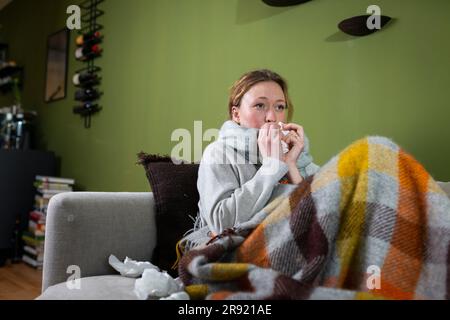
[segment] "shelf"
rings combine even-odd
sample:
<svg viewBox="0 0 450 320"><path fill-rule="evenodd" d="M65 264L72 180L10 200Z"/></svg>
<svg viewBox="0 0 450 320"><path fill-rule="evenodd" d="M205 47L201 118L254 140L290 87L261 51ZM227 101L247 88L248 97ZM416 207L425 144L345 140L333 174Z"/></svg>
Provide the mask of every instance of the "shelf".
<svg viewBox="0 0 450 320"><path fill-rule="evenodd" d="M11 82L6 82L8 83L0 84L0 93L4 94L10 92L13 88L13 83ZM18 86L19 89L22 89L22 83L23 82L19 81Z"/></svg>
<svg viewBox="0 0 450 320"><path fill-rule="evenodd" d="M102 49L99 47L99 52L85 60L81 59L82 62L86 63L85 67L75 72L77 73L86 72L97 75L97 78L88 83L85 78L84 83L75 84L75 88L81 88L85 89L90 88L97 91L99 95L93 99L89 99L86 101L82 101L82 105L76 106L73 108L73 112L84 118L84 124L85 128L90 128L91 124L91 116L99 111L103 108L95 103L94 107L89 104L90 108L85 108L87 102L97 101L100 97L101 93L98 87L101 81L101 77L96 73L102 70L97 66L95 66L95 60L102 56ZM104 15L104 11L98 8L98 5L105 0L85 0L79 4L83 11L81 19L84 25L83 29L78 30L78 34L82 35L99 31L103 29L103 26L96 22L98 18ZM83 89L77 89L75 93L75 100L80 102L81 98L77 96L79 90ZM103 35L100 35L100 37L96 43L102 43L103 39Z"/></svg>
<svg viewBox="0 0 450 320"><path fill-rule="evenodd" d="M19 72L23 71L23 67L15 66L7 66L0 69L0 78L5 78L3 77L11 76Z"/></svg>
<svg viewBox="0 0 450 320"><path fill-rule="evenodd" d="M343 32L350 35L355 36L363 36L371 34L380 30L378 29L368 29L367 25L367 21L372 15L359 15L361 16L356 16L346 19L342 21L338 24L338 28ZM384 27L392 18L388 16L380 15L380 29Z"/></svg>
<svg viewBox="0 0 450 320"><path fill-rule="evenodd" d="M0 85L0 92L3 93L3 94L8 92L12 90L13 86L14 85L10 82Z"/></svg>

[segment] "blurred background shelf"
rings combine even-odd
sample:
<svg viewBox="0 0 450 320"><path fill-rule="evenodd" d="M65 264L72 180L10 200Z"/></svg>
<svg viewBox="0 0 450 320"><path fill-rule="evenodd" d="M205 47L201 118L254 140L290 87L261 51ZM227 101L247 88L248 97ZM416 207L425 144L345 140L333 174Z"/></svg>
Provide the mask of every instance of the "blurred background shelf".
<svg viewBox="0 0 450 320"><path fill-rule="evenodd" d="M7 150L0 149L0 265L7 259L21 254L21 252L13 252L18 248L22 245L15 246L14 237L14 233L16 226L16 221L19 221L20 232L28 228L28 214L33 209L34 201L35 189L33 185L36 175L56 176L57 170L57 160L53 152L33 150L17 150L13 149Z"/></svg>

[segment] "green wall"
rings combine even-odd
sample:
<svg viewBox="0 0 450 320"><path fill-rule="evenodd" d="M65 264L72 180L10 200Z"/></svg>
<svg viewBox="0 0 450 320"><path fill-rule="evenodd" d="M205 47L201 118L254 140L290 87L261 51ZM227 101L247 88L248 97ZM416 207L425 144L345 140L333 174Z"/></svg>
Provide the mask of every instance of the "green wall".
<svg viewBox="0 0 450 320"><path fill-rule="evenodd" d="M275 70L288 79L291 95L296 108L293 120L303 125L310 138L315 161L321 165L352 141L368 134L376 134L390 137L422 162L437 180L450 180L450 107L450 2L446 0L423 1L419 0L376 1L348 0L316 0L290 8L272 8L257 0L106 0L101 6L105 13L100 21L104 26L104 54L97 64L103 68L102 99L103 110L92 119L92 127L84 130L82 119L72 113L74 86L69 82L66 100L47 104L43 102L46 46L46 36L64 27L66 18L66 7L74 1L36 0L15 0L0 12L1 38L10 44L12 57L25 67L24 107L39 111L39 138L41 147L55 151L62 161L61 174L76 179L82 189L96 191L146 191L148 186L143 169L135 164L137 151L167 154L177 143L170 140L171 132L178 127L193 130L194 120L203 120L203 129L218 128L227 117L227 96L229 87L241 74L251 69L263 67ZM337 23L351 16L363 14L369 4L378 4L384 14L397 18L382 31L366 37L352 38L338 32ZM68 80L81 65L73 58L75 32L72 32ZM1 105L11 102L8 97L1 97Z"/></svg>

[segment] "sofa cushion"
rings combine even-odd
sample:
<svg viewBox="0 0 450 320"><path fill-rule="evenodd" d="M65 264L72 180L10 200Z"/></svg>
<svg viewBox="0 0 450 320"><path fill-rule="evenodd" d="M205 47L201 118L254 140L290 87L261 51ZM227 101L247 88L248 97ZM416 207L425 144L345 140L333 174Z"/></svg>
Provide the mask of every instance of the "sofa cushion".
<svg viewBox="0 0 450 320"><path fill-rule="evenodd" d="M182 162L176 165L170 156L151 155L142 152L138 154L139 163L143 165L151 188L154 195L156 212L157 242L155 250L152 257L152 262L167 272L174 277L178 276L177 269L171 269L177 258L176 251L176 244L189 229L193 228L193 218L197 216L199 197L197 186L197 180L199 164Z"/></svg>
<svg viewBox="0 0 450 320"><path fill-rule="evenodd" d="M80 289L69 289L65 282L48 287L36 300L137 300L138 298L134 292L134 285L136 279L124 277L119 275L107 275L103 276L99 276L80 278Z"/></svg>

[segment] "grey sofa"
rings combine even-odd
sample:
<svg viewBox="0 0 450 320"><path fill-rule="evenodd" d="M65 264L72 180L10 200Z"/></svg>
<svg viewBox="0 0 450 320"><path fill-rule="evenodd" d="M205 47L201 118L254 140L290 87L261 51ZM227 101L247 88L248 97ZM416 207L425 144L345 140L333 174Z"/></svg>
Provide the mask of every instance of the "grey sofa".
<svg viewBox="0 0 450 320"><path fill-rule="evenodd" d="M152 193L109 193L76 192L59 194L52 198L49 205L47 216L42 292L38 299L138 299L133 292L135 279L120 276L108 263L109 254L115 254L119 259L123 259L127 256L135 260L150 261L156 242L156 233L154 199ZM78 266L82 277L79 288L74 288L67 284L67 280L71 281L74 275L73 271L68 273L68 266ZM439 184L450 197L450 182Z"/></svg>
<svg viewBox="0 0 450 320"><path fill-rule="evenodd" d="M109 193L87 192L74 192L55 195L50 201L47 214L43 272L42 293L37 299L137 299L133 291L135 279L120 276L108 263L109 254L113 254L122 260L127 256L135 260L144 261L150 261L156 241L155 211L153 193ZM79 289L67 285L67 280L72 281L75 274L68 266L78 266L82 277Z"/></svg>

